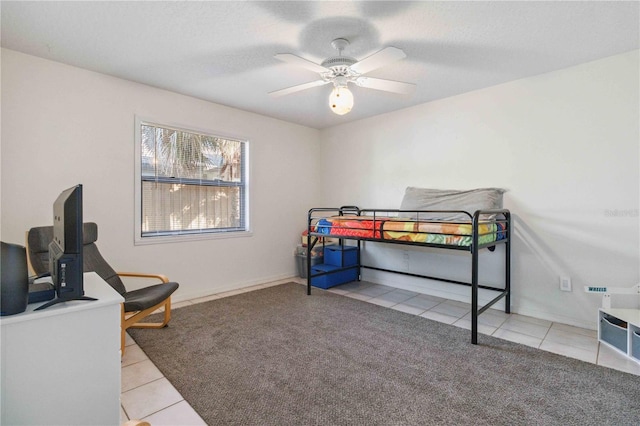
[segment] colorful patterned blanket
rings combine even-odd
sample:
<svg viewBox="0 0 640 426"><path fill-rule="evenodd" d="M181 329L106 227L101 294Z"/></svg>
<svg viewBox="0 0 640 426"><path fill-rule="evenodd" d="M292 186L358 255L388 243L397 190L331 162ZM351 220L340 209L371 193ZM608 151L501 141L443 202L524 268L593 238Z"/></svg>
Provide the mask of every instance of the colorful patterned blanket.
<svg viewBox="0 0 640 426"><path fill-rule="evenodd" d="M345 215L325 218L319 220L316 225L315 232L327 235L406 241L433 244L463 246L470 246L472 242L472 222L450 222L419 220L414 220L407 218L368 216ZM506 223L483 220L478 226L479 244L490 243L505 238Z"/></svg>

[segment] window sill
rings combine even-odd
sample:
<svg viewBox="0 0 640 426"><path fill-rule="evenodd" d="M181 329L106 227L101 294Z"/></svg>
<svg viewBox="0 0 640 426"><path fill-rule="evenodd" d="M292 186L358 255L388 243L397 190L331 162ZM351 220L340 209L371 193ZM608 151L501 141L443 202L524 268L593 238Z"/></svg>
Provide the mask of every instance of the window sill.
<svg viewBox="0 0 640 426"><path fill-rule="evenodd" d="M178 235L156 236L136 237L134 241L134 245L147 245L186 242L193 241L211 240L220 239L239 238L250 237L254 234L250 231L239 231L237 232L229 232L192 234Z"/></svg>

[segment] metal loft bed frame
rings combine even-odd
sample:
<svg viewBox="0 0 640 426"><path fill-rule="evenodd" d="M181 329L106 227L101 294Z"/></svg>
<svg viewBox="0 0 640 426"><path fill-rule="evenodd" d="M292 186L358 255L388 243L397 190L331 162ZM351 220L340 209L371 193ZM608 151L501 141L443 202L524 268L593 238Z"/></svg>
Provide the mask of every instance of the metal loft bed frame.
<svg viewBox="0 0 640 426"><path fill-rule="evenodd" d="M357 265L331 271L312 274L312 263L311 256L307 256L307 295L311 295L311 280L316 277L349 269L356 268L359 281L362 268L395 273L463 285L471 287L471 344L478 344L478 316L501 299L505 298L505 313L510 313L511 295L510 281L511 233L511 218L510 211L506 209L488 210L478 210L473 215L464 211L442 210L421 210L417 211L370 209L360 209L355 206L345 206L338 208L313 208L309 210L308 215L307 245L309 253L322 237L340 239L341 246L347 240L357 240ZM471 275L471 282L466 282L375 267L361 264L360 249L363 241L416 246L444 249L449 249L469 252L472 258ZM409 241L384 238L384 219L378 225L375 218L383 215L397 215L403 217L409 216L423 223L431 221L420 219L421 215L438 214L445 212L459 214L469 219L463 223L470 223L472 231L470 245L455 245ZM318 220L333 216L354 215L373 220L380 228L374 230L373 237L369 237L345 235L335 235L317 227ZM479 251L485 248L493 252L498 244L505 244L505 256L504 289L480 284L478 278ZM493 222L503 224L504 228L495 232L503 235L502 239L484 243L480 243L480 234L481 217L485 215L495 215ZM496 297L483 306L478 305L478 298L479 288L499 292ZM444 234L458 236L469 236L460 234ZM442 221L433 221L433 223L442 223ZM455 224L462 223L457 221L450 223ZM377 232L380 237L375 237Z"/></svg>

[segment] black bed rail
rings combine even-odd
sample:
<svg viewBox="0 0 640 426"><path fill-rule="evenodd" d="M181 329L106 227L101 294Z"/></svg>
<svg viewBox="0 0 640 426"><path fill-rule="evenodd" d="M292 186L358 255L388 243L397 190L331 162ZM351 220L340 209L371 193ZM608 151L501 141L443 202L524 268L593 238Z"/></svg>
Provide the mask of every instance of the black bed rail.
<svg viewBox="0 0 640 426"><path fill-rule="evenodd" d="M360 267L464 285L471 287L471 344L477 344L478 316L500 300L505 298L505 313L510 313L511 297L510 275L511 241L511 215L508 209L477 210L473 214L460 210L412 210L390 209L361 209L356 206L344 206L337 208L313 208L308 211L307 243L309 252L322 237L339 239L341 245L346 240L356 240L358 245L357 268L360 277ZM419 246L427 248L449 249L469 251L472 257L471 282L463 282L440 277L436 277L374 267L360 264L360 248L363 241ZM486 248L493 252L497 244L505 244L505 259L504 288L482 285L478 281L479 250ZM456 245L440 243L404 240L385 238L385 232L404 232L414 234L428 234L470 238L469 245ZM407 230L385 229L386 222L399 223L470 225L471 233L437 232ZM359 227L341 227L336 230L355 231L356 235L332 233L333 229L323 224L322 220L353 215L356 221L372 221L371 229ZM478 293L480 288L500 292L497 296L483 306L479 306ZM307 256L307 294L311 294L311 256ZM462 219L449 220L424 218L426 215L456 215ZM486 224L501 224L494 229L481 233L480 227ZM481 238L488 235L496 236L481 243ZM315 274L314 277L326 274Z"/></svg>

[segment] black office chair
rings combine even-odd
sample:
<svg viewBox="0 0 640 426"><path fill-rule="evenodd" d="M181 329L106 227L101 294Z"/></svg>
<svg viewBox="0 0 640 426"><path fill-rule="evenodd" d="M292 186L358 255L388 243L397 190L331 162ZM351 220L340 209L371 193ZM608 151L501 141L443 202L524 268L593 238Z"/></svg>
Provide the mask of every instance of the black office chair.
<svg viewBox="0 0 640 426"><path fill-rule="evenodd" d="M121 353L124 354L125 344L125 333L127 328L161 328L167 325L171 317L171 295L180 285L175 282L170 282L166 276L158 274L150 274L123 272L116 273L114 269L107 263L100 253L95 243L98 235L97 225L93 223L83 223L83 266L84 272L95 272L125 299L121 311ZM36 274L41 274L49 272L49 264L48 247L53 239L53 226L30 228L27 238L28 254L30 265ZM160 280L161 283L128 292L120 277L154 278ZM153 312L164 306L164 316L163 321L158 323L139 322Z"/></svg>

